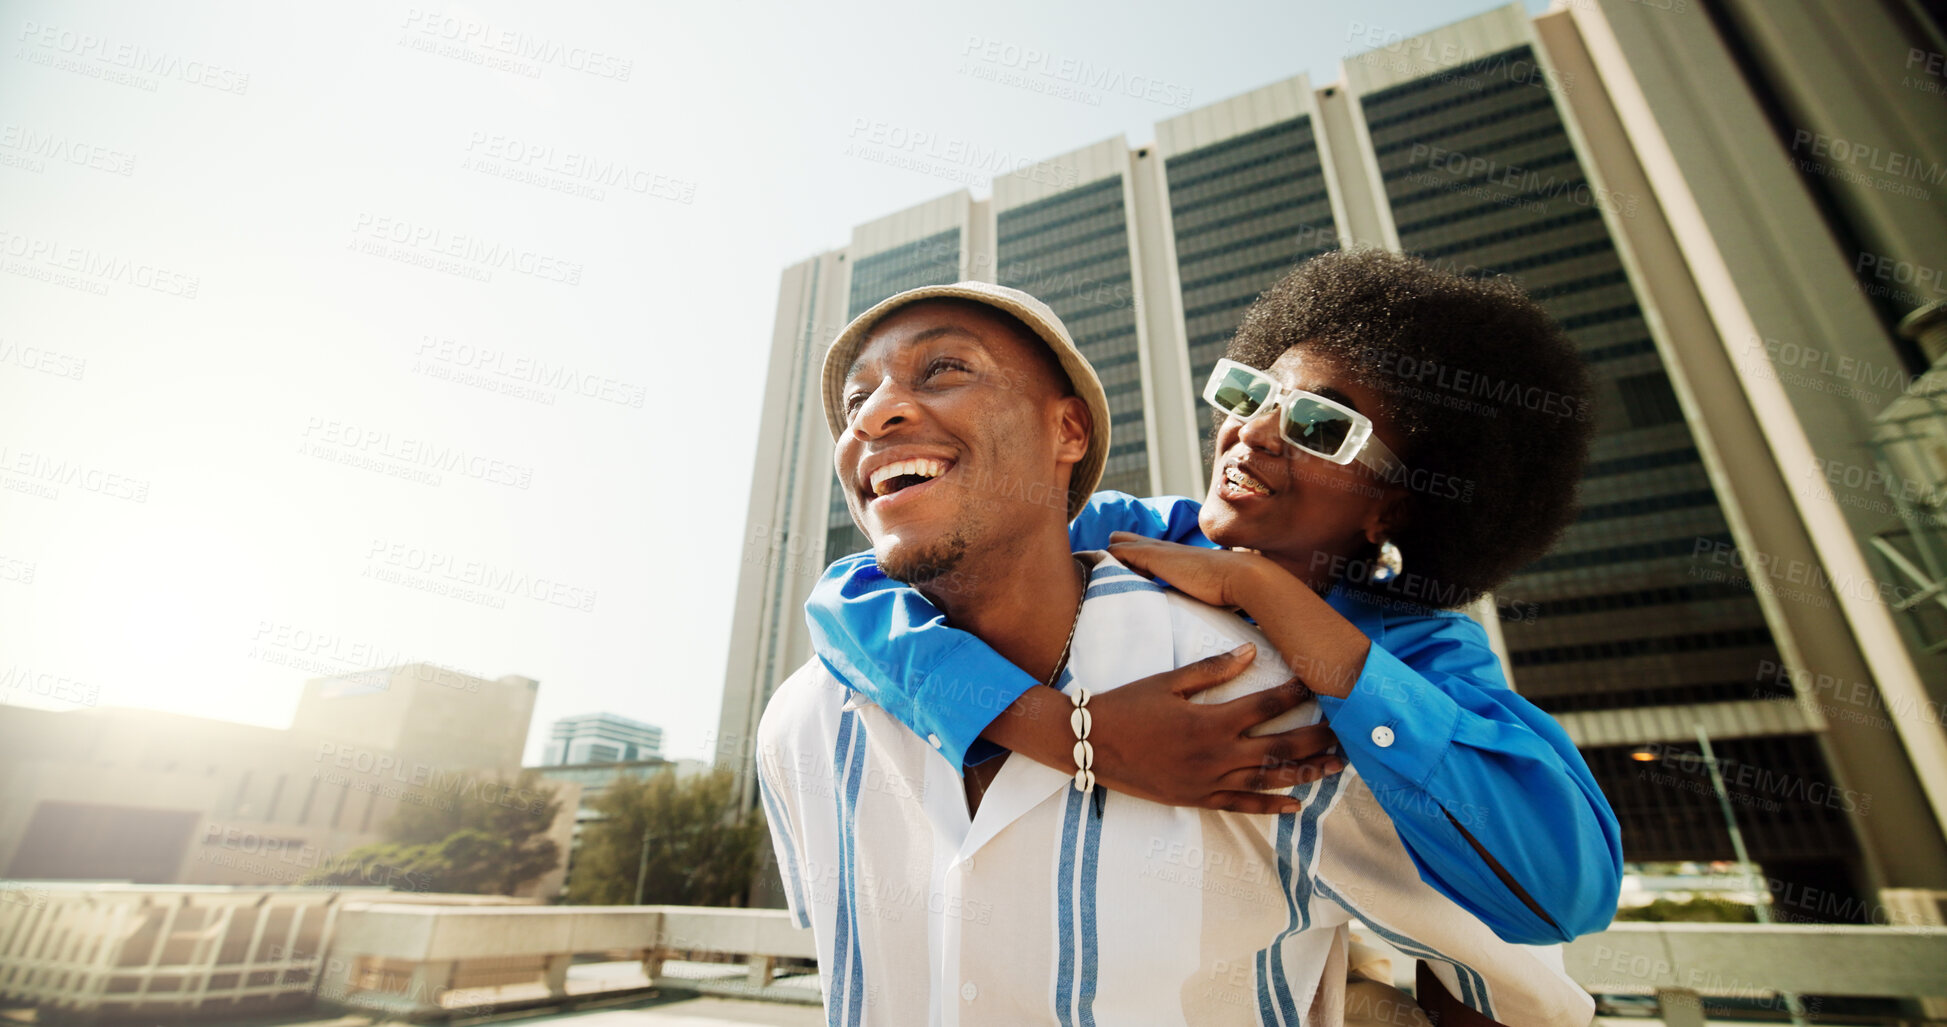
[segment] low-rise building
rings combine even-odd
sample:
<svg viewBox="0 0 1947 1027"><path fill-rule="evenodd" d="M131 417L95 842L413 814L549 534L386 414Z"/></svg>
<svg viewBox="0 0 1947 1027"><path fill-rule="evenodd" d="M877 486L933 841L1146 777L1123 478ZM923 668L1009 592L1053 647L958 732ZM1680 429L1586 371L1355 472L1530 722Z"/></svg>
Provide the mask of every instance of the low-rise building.
<svg viewBox="0 0 1947 1027"><path fill-rule="evenodd" d="M550 795L515 784L539 682L514 675L490 681L424 663L307 681L292 728L278 729L147 710L114 708L53 711L0 705L0 872L12 879L107 880L164 884L290 885L336 862L353 849L384 840L384 827L405 804L449 809L473 801L544 811ZM565 852L570 845L580 786L563 780L554 794L562 803L547 829ZM552 896L565 875L565 864L524 887L523 894Z"/></svg>

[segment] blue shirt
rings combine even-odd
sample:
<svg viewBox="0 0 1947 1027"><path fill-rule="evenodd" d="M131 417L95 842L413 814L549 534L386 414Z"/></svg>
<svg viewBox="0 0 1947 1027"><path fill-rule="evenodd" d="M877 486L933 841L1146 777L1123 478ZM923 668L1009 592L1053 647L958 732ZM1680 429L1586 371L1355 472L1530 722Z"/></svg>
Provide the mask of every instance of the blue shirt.
<svg viewBox="0 0 1947 1027"><path fill-rule="evenodd" d="M1347 698L1316 697L1346 756L1359 770L1386 811L1423 880L1471 912L1507 942L1537 944L1565 941L1607 927L1616 910L1621 878L1620 826L1579 753L1556 721L1511 690L1481 625L1456 610L1389 609L1352 590L1337 588L1326 602L1373 641L1362 671ZM834 562L806 603L816 653L829 671L933 744L953 766L981 762L1000 750L977 736L1036 682L976 637L953 628L918 591L884 576L867 553ZM1113 530L1214 548L1197 527L1197 502L1177 496L1146 500L1115 492L1096 493L1070 527L1075 550L1104 549Z"/></svg>

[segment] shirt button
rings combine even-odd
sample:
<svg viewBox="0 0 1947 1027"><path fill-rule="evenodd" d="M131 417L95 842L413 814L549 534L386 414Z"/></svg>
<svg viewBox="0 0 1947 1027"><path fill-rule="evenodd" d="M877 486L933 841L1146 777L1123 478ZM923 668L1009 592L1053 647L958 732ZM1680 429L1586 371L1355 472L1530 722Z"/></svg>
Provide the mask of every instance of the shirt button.
<svg viewBox="0 0 1947 1027"><path fill-rule="evenodd" d="M971 1002L977 998L978 990L976 985L970 981L963 984L961 994L964 1000Z"/></svg>
<svg viewBox="0 0 1947 1027"><path fill-rule="evenodd" d="M937 734L929 734L927 738L928 742L936 749L941 749L942 743Z"/></svg>
<svg viewBox="0 0 1947 1027"><path fill-rule="evenodd" d="M1389 747L1393 744L1395 737L1393 730L1389 727L1383 725L1373 728L1370 737L1372 742L1377 746L1382 748Z"/></svg>

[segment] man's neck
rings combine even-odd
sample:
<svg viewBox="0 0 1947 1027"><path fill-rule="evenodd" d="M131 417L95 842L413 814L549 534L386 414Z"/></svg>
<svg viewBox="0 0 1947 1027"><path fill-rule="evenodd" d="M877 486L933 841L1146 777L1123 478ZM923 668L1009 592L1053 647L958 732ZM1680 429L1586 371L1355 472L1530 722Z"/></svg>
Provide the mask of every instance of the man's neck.
<svg viewBox="0 0 1947 1027"><path fill-rule="evenodd" d="M973 633L1010 662L1045 684L1051 678L1071 633L1084 582L1064 531L1044 541L1031 541L1003 552L990 553L977 565L953 576L956 581L969 583L948 593L923 584L919 590L941 610L952 627Z"/></svg>

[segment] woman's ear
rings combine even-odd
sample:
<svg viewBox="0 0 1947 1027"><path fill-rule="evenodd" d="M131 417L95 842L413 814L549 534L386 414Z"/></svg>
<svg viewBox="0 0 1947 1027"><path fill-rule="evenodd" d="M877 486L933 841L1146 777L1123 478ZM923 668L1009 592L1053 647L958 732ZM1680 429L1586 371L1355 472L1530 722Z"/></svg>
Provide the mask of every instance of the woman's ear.
<svg viewBox="0 0 1947 1027"><path fill-rule="evenodd" d="M1377 545L1396 536L1407 524L1411 497L1406 489L1391 488L1369 508L1363 527L1367 542Z"/></svg>

